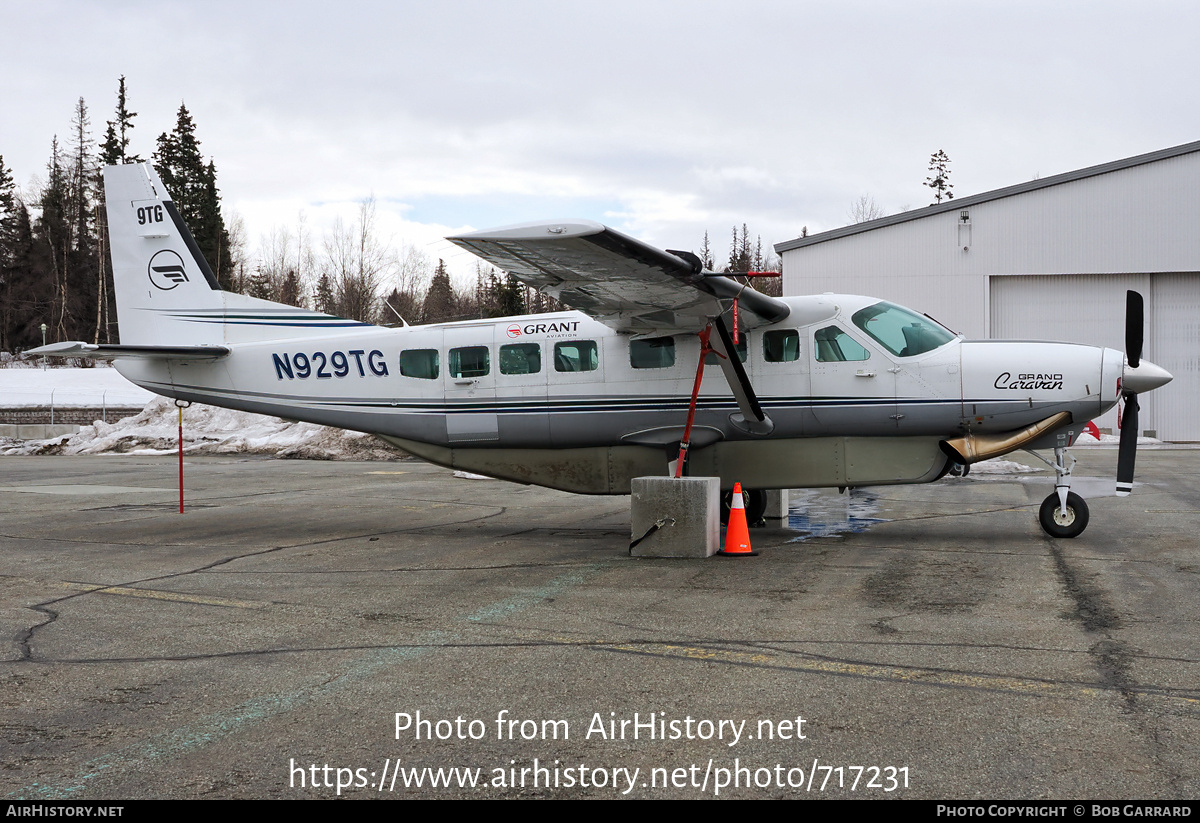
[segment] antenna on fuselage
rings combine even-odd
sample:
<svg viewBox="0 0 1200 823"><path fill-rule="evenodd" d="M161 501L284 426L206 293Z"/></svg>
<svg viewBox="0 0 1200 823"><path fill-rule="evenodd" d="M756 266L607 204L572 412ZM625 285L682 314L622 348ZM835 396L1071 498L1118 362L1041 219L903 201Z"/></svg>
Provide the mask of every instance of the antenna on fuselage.
<svg viewBox="0 0 1200 823"><path fill-rule="evenodd" d="M408 327L410 325L403 316L399 313L397 309L393 306L385 298L383 301L386 306L398 317L401 322L403 327Z"/></svg>

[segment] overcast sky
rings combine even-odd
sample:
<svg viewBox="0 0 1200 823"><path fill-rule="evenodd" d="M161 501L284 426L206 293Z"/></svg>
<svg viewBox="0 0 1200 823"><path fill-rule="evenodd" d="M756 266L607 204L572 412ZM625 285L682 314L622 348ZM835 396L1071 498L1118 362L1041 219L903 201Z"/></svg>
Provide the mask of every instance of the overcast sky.
<svg viewBox="0 0 1200 823"><path fill-rule="evenodd" d="M707 228L720 259L727 254L730 226L745 222L767 245L846 224L853 200L868 193L889 213L933 202L925 181L931 152L946 150L955 194L963 196L1200 139L1196 81L1200 74L1200 5L1193 2L653 2L254 2L64 2L0 0L0 155L22 185L44 172L54 134L66 140L76 99L86 98L97 142L113 113L118 75L126 75L130 107L138 113L132 150L148 158L159 134L172 128L181 101L192 113L203 153L215 161L224 203L244 218L252 246L275 225L295 225L300 212L317 231L373 193L386 235L466 270L474 258L436 239L454 232L538 219L593 218L664 248L698 248Z"/></svg>

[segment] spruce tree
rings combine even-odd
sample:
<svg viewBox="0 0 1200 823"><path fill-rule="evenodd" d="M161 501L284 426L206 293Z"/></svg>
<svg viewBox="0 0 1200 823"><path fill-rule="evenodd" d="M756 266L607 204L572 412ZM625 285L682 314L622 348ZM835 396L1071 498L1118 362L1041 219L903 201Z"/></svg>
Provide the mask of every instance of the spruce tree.
<svg viewBox="0 0 1200 823"><path fill-rule="evenodd" d="M108 121L104 141L101 145L101 159L104 165L114 165L142 162L140 157L128 151L131 139L129 133L134 126L132 121L138 114L128 110L126 92L125 78L123 74L119 79L116 119Z"/></svg>
<svg viewBox="0 0 1200 823"><path fill-rule="evenodd" d="M527 313L525 286L508 273L501 283L498 295L498 307L499 316L513 316Z"/></svg>
<svg viewBox="0 0 1200 823"><path fill-rule="evenodd" d="M437 267L435 271L423 305L422 316L422 323L434 323L443 322L453 319L455 312L455 298L453 288L444 261L439 259Z"/></svg>
<svg viewBox="0 0 1200 823"><path fill-rule="evenodd" d="M204 170L202 178L204 187L200 203L199 234L196 239L201 251L210 265L222 289L232 290L234 263L232 259L230 239L221 210L219 191L216 186L216 172L214 163L210 160Z"/></svg>
<svg viewBox="0 0 1200 823"><path fill-rule="evenodd" d="M740 235L736 226L733 227L730 255L727 271L732 272L745 272L751 270L753 255L750 244L747 224L743 223Z"/></svg>
<svg viewBox="0 0 1200 823"><path fill-rule="evenodd" d="M221 204L216 182L215 164L211 161L205 164L195 134L195 125L185 105L180 104L175 131L162 134L158 139L153 161L161 179L185 222L190 228L201 251L222 289L231 290L234 270L228 235L221 212Z"/></svg>
<svg viewBox="0 0 1200 823"><path fill-rule="evenodd" d="M98 173L96 186L101 207L97 209L96 223L97 255L98 260L95 333L93 343L111 342L116 338L116 315L113 304L114 289L109 254L109 239L106 210L103 206L103 175ZM140 156L129 153L130 133L134 126L132 121L138 114L128 109L125 79L123 74L119 79L114 120L107 121L104 141L100 145L100 161L102 166L107 166L142 162Z"/></svg>
<svg viewBox="0 0 1200 823"><path fill-rule="evenodd" d="M256 268L249 278L245 286L245 292L248 296L265 300L269 300L274 298L274 296L268 275L260 268Z"/></svg>
<svg viewBox="0 0 1200 823"><path fill-rule="evenodd" d="M0 319L4 323L0 334L0 350L20 350L34 347L41 344L40 323L49 319L50 295L44 279L39 277L35 265L36 252L29 210L19 198L14 200L10 215L0 220L0 245L4 259L0 273Z"/></svg>
<svg viewBox="0 0 1200 823"><path fill-rule="evenodd" d="M335 299L331 279L327 273L322 273L316 284L314 295L314 309L319 312L331 315L335 314Z"/></svg>
<svg viewBox="0 0 1200 823"><path fill-rule="evenodd" d="M98 322L102 313L98 300L103 291L100 282L101 268L96 239L97 189L99 170L90 129L90 121L85 100L81 97L77 102L72 127L72 135L69 198L69 212L72 225L72 234L67 273L67 288L68 314L74 321L66 331L70 339L97 339L99 334Z"/></svg>
<svg viewBox="0 0 1200 823"><path fill-rule="evenodd" d="M954 196L951 190L954 186L949 181L949 171L948 167L950 160L944 151L940 149L935 153L931 155L929 169L931 173L924 184L932 189L935 194L935 204L940 204L943 199L951 200Z"/></svg>
<svg viewBox="0 0 1200 823"><path fill-rule="evenodd" d="M300 307L304 306L303 288L300 277L294 268L289 268L280 285L277 293L273 298L278 302L288 305Z"/></svg>

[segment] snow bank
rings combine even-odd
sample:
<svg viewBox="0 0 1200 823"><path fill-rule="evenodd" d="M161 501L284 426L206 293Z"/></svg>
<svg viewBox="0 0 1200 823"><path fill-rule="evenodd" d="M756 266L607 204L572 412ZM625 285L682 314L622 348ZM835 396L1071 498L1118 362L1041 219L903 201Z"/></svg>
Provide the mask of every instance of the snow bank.
<svg viewBox="0 0 1200 823"><path fill-rule="evenodd" d="M370 435L305 423L290 423L279 419L194 403L184 411L184 452L193 455L231 454L258 454L287 458L363 460L386 460L407 459L407 455ZM154 398L138 415L109 424L98 421L74 434L38 441L18 441L0 438L0 455L77 454L174 454L178 448L178 411L171 399Z"/></svg>

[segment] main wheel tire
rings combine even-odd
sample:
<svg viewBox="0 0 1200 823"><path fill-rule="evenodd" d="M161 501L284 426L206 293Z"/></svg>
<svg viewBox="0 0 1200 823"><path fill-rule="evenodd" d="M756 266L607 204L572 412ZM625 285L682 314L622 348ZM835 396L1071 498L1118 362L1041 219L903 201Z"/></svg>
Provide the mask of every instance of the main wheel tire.
<svg viewBox="0 0 1200 823"><path fill-rule="evenodd" d="M1077 494L1069 492L1067 496L1067 506L1065 511L1060 508L1058 493L1052 493L1042 503L1039 513L1040 525L1047 534L1056 538L1074 538L1086 529L1089 519L1089 512L1086 502Z"/></svg>
<svg viewBox="0 0 1200 823"><path fill-rule="evenodd" d="M748 527L759 527L765 525L764 516L768 500L766 490L742 488L743 504L746 514ZM722 491L721 502L721 524L727 526L732 502L732 490Z"/></svg>

